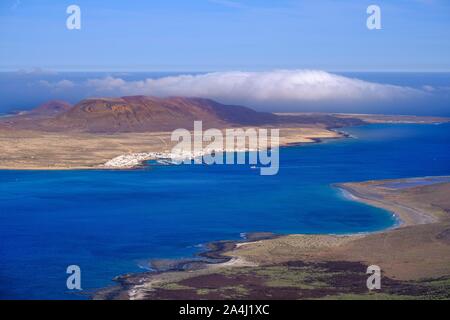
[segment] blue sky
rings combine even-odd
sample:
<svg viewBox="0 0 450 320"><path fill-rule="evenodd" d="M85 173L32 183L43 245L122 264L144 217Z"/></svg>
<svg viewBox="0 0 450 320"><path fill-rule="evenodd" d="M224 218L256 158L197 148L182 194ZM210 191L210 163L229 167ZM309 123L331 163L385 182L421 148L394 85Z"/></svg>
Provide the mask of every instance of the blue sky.
<svg viewBox="0 0 450 320"><path fill-rule="evenodd" d="M392 1L338 0L306 1L266 0L168 0L98 1L2 0L0 6L0 70L39 68L57 70L84 70L193 71L258 70L306 68L334 71L450 71L450 0L400 0ZM382 30L367 30L366 25L366 9L369 4L378 4L382 11ZM71 4L80 5L82 12L82 30L71 30L66 29L66 8Z"/></svg>

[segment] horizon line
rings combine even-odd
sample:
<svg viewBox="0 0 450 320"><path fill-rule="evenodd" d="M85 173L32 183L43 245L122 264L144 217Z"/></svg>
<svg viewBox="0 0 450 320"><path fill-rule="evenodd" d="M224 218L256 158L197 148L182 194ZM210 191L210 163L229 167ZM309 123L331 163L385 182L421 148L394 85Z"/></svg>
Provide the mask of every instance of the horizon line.
<svg viewBox="0 0 450 320"><path fill-rule="evenodd" d="M443 69L439 70L429 69L414 69L410 70L398 69L382 69L378 70L372 69L332 69L308 67L309 68L276 68L258 69L256 70L252 68L247 69L243 68L236 68L212 70L191 69L187 70L165 69L167 70L159 69L143 69L139 70L133 69L123 69L119 68L113 69L85 69L45 68L35 67L13 68L6 68L0 67L0 73L15 73L34 74L50 75L53 73L101 73L106 72L117 73L121 72L138 73L204 73L229 72L235 71L256 72L261 72L277 70L319 70L334 73L412 73L450 73L450 69Z"/></svg>

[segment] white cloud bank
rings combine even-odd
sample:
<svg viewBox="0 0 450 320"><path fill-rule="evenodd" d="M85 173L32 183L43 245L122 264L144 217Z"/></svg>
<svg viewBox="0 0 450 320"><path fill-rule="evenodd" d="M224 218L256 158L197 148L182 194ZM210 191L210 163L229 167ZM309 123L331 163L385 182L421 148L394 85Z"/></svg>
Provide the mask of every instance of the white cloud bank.
<svg viewBox="0 0 450 320"><path fill-rule="evenodd" d="M275 102L321 102L325 101L344 102L360 102L365 101L372 102L408 98L424 94L424 91L407 87L375 83L347 77L318 70L278 70L267 72L219 72L196 75L181 75L135 81L126 81L120 78L108 77L100 79L91 79L86 82L87 86L105 94L110 93L125 95L185 96L211 98L226 101L264 103Z"/></svg>
<svg viewBox="0 0 450 320"><path fill-rule="evenodd" d="M54 83L52 83L46 80L40 80L39 83L42 86L57 90L71 89L71 88L75 87L75 83L73 81L67 80L64 79Z"/></svg>

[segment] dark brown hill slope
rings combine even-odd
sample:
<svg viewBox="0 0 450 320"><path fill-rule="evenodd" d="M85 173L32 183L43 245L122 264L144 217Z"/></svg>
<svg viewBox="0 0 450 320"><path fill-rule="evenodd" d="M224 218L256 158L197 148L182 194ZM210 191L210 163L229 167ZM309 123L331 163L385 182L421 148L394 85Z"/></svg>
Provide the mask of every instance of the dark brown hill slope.
<svg viewBox="0 0 450 320"><path fill-rule="evenodd" d="M201 120L204 128L221 128L233 126L253 126L272 125L276 126L299 125L320 125L326 127L336 127L363 124L361 120L351 118L345 119L339 118L329 115L303 115L283 116L265 112L258 112L246 107L225 105L209 99L178 97L161 98L144 96L129 96L118 98L92 98L83 100L72 107L60 102L55 102L44 105L28 113L26 117L21 116L11 117L3 120L0 124L16 128L49 131L69 131L103 133L130 132L169 131L179 128L192 129L194 121Z"/></svg>
<svg viewBox="0 0 450 320"><path fill-rule="evenodd" d="M132 97L112 98L97 98L83 100L68 111L48 121L47 126L51 128L87 131L92 132L128 132L163 131L181 128L192 129L194 120L202 120L205 127L216 127L221 128L230 124L245 125L257 125L277 122L277 116L269 113L261 113L244 107L223 105L211 100L195 98L184 98L180 97L162 98L139 96Z"/></svg>
<svg viewBox="0 0 450 320"><path fill-rule="evenodd" d="M28 115L35 116L54 116L61 113L65 112L71 109L72 105L64 101L57 100L53 100L43 104L29 112Z"/></svg>

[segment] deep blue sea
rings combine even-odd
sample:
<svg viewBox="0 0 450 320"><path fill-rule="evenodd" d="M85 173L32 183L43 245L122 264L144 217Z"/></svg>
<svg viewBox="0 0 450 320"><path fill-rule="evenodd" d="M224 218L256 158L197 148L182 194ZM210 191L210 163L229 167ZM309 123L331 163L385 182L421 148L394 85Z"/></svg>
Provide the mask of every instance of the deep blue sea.
<svg viewBox="0 0 450 320"><path fill-rule="evenodd" d="M345 129L355 137L304 146L283 148L280 153L280 170L277 176L260 176L259 171L246 166L215 165L154 166L140 170L118 171L0 171L0 298L83 299L87 296L69 293L66 287L66 267L75 263L81 267L83 292L113 284L111 279L120 274L146 270L149 259L190 257L200 250L198 246L213 240L238 239L243 232L269 231L279 233L348 233L374 231L390 227L397 222L389 212L349 200L338 190L332 187L332 183L364 180L450 174L450 124L430 125L399 124L395 125L371 125Z"/></svg>

